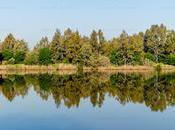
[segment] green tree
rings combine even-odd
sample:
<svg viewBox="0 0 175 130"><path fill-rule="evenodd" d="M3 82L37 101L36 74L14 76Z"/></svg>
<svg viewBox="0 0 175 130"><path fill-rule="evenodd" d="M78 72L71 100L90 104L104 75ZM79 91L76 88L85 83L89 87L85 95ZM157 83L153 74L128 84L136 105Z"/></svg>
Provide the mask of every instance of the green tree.
<svg viewBox="0 0 175 130"><path fill-rule="evenodd" d="M90 58L92 54L92 49L91 45L88 44L84 44L81 48L79 53L78 56L77 62L81 65L86 66L90 66Z"/></svg>
<svg viewBox="0 0 175 130"><path fill-rule="evenodd" d="M80 44L81 36L80 36L78 31L75 32L68 30L70 33L64 33L67 34L63 37L65 37L64 42L64 43L66 50L66 59L67 59L69 63L77 64L78 56L81 46Z"/></svg>
<svg viewBox="0 0 175 130"><path fill-rule="evenodd" d="M60 31L57 29L53 37L50 47L52 57L52 61L55 63L59 63L64 61L63 60L65 56L65 48L62 41L62 37Z"/></svg>
<svg viewBox="0 0 175 130"><path fill-rule="evenodd" d="M150 29L147 30L144 36L144 49L146 53L149 52L154 55L154 60L157 64L159 61L159 57L162 56L163 56L164 49L166 41L167 35L167 31L166 27L162 24L160 26L158 25L152 25Z"/></svg>
<svg viewBox="0 0 175 130"><path fill-rule="evenodd" d="M115 50L113 51L110 57L110 59L111 63L119 65L121 65L125 64L125 65L129 63L130 62L131 56L129 52L129 47L128 49L129 45L129 37L128 35L124 30L120 36L119 41L119 47Z"/></svg>
<svg viewBox="0 0 175 130"><path fill-rule="evenodd" d="M39 51L39 63L43 65L47 65L52 63L51 58L51 53L49 49L50 48L41 48Z"/></svg>
<svg viewBox="0 0 175 130"><path fill-rule="evenodd" d="M29 51L28 47L27 42L26 42L23 40L17 40L17 41L14 47L14 56L15 62L16 64L23 63L24 63L25 57L26 57L26 53Z"/></svg>
<svg viewBox="0 0 175 130"><path fill-rule="evenodd" d="M120 36L117 43L118 45L117 44L117 49L116 49L111 53L110 58L111 63L119 65L130 64L134 65L135 64L142 64L143 62L143 55L144 57L143 50L143 38L140 34L129 36L124 30L123 32Z"/></svg>

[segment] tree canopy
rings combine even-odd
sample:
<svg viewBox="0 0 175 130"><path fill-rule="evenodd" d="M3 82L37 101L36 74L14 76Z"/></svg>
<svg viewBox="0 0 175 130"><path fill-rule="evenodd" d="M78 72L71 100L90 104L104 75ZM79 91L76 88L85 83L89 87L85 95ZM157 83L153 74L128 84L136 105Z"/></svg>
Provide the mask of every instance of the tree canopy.
<svg viewBox="0 0 175 130"><path fill-rule="evenodd" d="M135 34L128 34L125 30L117 37L112 38L111 40L107 40L104 35L104 33L101 29L97 30L93 30L89 36L83 36L77 31L71 30L70 28L66 29L63 34L57 29L52 39L50 41L48 37L42 37L40 41L36 43L33 49L28 50L28 44L25 40L16 38L11 34L7 35L7 37L1 42L0 46L2 58L1 57L2 64L46 64L50 64L65 63L84 66L93 66L91 67L109 65L109 60L111 64L118 65L141 65L145 64L145 61L175 65L175 31L167 29L165 25L161 24L162 25L153 25L148 29L144 32L140 32Z"/></svg>

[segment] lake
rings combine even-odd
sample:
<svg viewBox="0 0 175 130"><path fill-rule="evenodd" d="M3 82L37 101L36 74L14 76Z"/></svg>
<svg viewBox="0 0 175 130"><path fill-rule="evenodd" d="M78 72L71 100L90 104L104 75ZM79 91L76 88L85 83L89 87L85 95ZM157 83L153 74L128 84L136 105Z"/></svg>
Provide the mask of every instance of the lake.
<svg viewBox="0 0 175 130"><path fill-rule="evenodd" d="M34 75L36 74L20 75L1 75L0 82L0 129L5 130L51 130L113 130L129 130L127 129L136 130L174 130L175 126L175 73L101 73L97 72L89 73L84 73L80 72L75 74L42 74Z"/></svg>

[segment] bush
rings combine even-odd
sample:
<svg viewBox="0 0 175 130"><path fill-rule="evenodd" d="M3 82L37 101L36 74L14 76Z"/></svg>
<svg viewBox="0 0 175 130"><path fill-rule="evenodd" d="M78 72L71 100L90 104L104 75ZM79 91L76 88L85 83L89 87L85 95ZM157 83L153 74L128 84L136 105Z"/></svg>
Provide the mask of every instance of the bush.
<svg viewBox="0 0 175 130"><path fill-rule="evenodd" d="M15 60L16 59L12 58L8 60L7 63L8 64L15 64Z"/></svg>
<svg viewBox="0 0 175 130"><path fill-rule="evenodd" d="M26 54L28 55L26 55L24 63L28 65L34 65L38 64L38 53L32 52L28 53Z"/></svg>
<svg viewBox="0 0 175 130"><path fill-rule="evenodd" d="M110 61L109 58L108 58L104 56L91 56L89 62L89 66L96 67L102 66L106 66L110 65Z"/></svg>
<svg viewBox="0 0 175 130"><path fill-rule="evenodd" d="M173 65L175 65L175 55L174 54L170 54L168 57L168 64Z"/></svg>
<svg viewBox="0 0 175 130"><path fill-rule="evenodd" d="M15 64L23 63L24 62L26 53L23 51L17 51L14 56L15 62Z"/></svg>
<svg viewBox="0 0 175 130"><path fill-rule="evenodd" d="M108 57L103 56L99 56L98 59L98 66L109 66L110 65L110 61Z"/></svg>
<svg viewBox="0 0 175 130"><path fill-rule="evenodd" d="M51 57L51 53L49 49L50 48L43 48L39 50L39 63L42 65L47 65L52 63Z"/></svg>
<svg viewBox="0 0 175 130"><path fill-rule="evenodd" d="M145 58L151 60L151 61L155 61L154 55L148 52L148 53L145 54Z"/></svg>
<svg viewBox="0 0 175 130"><path fill-rule="evenodd" d="M175 65L175 55L173 54L168 54L170 55L165 55L159 56L159 62L162 63L170 65Z"/></svg>
<svg viewBox="0 0 175 130"><path fill-rule="evenodd" d="M143 64L143 59L142 57L143 53L135 53L127 54L124 61L123 56L123 54L121 50L116 50L112 52L110 56L110 61L112 64L119 65L129 64L132 65L139 65Z"/></svg>
<svg viewBox="0 0 175 130"><path fill-rule="evenodd" d="M8 61L9 59L13 58L13 51L9 50L5 50L1 52L3 53L2 54L4 58L4 60Z"/></svg>
<svg viewBox="0 0 175 130"><path fill-rule="evenodd" d="M111 63L116 65L120 65L125 64L121 61L123 61L122 56L119 55L121 54L117 53L119 52L113 51L110 56L110 61Z"/></svg>

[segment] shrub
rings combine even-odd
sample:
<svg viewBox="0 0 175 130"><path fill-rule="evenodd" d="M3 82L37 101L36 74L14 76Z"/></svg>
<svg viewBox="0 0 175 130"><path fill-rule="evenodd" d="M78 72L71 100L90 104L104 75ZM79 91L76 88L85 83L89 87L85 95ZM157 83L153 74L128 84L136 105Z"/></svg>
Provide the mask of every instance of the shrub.
<svg viewBox="0 0 175 130"><path fill-rule="evenodd" d="M110 61L111 63L116 65L120 65L125 64L121 61L123 60L121 56L119 55L120 54L115 51L113 51L110 56Z"/></svg>
<svg viewBox="0 0 175 130"><path fill-rule="evenodd" d="M152 61L155 61L154 55L148 52L148 53L145 54L145 58L146 58Z"/></svg>
<svg viewBox="0 0 175 130"><path fill-rule="evenodd" d="M95 67L102 66L106 66L110 65L110 61L109 58L108 58L104 56L91 56L89 62L89 66Z"/></svg>
<svg viewBox="0 0 175 130"><path fill-rule="evenodd" d="M168 63L167 61L167 64L174 65L175 65L175 55L173 54L169 54L171 55L168 55L166 59L167 59Z"/></svg>
<svg viewBox="0 0 175 130"><path fill-rule="evenodd" d="M12 58L13 58L13 51L9 50L4 50L3 49L2 54L4 58L4 60L8 60L7 61Z"/></svg>
<svg viewBox="0 0 175 130"><path fill-rule="evenodd" d="M14 56L15 62L15 64L23 63L24 62L26 53L23 51L17 51Z"/></svg>
<svg viewBox="0 0 175 130"><path fill-rule="evenodd" d="M34 65L38 64L38 53L32 52L28 53L27 52L24 63L28 65Z"/></svg>
<svg viewBox="0 0 175 130"><path fill-rule="evenodd" d="M49 49L50 48L43 48L39 50L39 63L42 65L47 65L52 63L51 57L51 53Z"/></svg>
<svg viewBox="0 0 175 130"><path fill-rule="evenodd" d="M16 59L12 58L8 60L7 63L8 64L15 64L15 60Z"/></svg>
<svg viewBox="0 0 175 130"><path fill-rule="evenodd" d="M98 66L109 66L110 65L110 61L108 57L103 56L99 56L98 59Z"/></svg>

